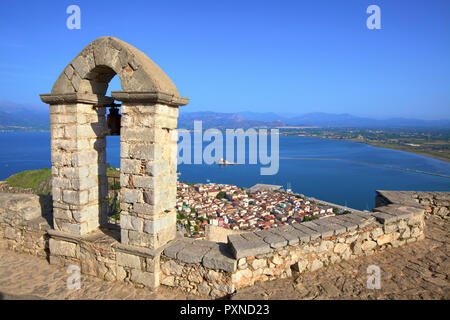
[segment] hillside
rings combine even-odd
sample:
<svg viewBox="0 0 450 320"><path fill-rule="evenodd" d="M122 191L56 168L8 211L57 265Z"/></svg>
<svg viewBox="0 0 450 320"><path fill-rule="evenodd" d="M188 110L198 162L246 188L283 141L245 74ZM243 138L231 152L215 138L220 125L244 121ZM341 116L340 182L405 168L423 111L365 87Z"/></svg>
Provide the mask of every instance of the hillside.
<svg viewBox="0 0 450 320"><path fill-rule="evenodd" d="M0 186L0 190L8 191L13 192L21 192L43 194L51 194L51 169L45 168L44 169L34 170L29 170L18 173L11 176L5 180L6 184Z"/></svg>

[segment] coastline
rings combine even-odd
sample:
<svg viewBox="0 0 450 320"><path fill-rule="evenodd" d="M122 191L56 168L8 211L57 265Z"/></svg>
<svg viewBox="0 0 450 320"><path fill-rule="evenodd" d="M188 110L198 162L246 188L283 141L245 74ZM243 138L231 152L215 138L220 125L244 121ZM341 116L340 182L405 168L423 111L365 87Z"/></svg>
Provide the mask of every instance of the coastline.
<svg viewBox="0 0 450 320"><path fill-rule="evenodd" d="M404 149L399 146L398 147L394 145L380 145L369 143L362 141L351 139L341 139L322 137L304 135L300 136L292 135L288 135L280 133L280 135L287 136L305 137L312 138L323 139L339 141L347 141L365 144L368 145L379 148L395 150L411 153L412 153L424 156L443 161L448 162L450 162L450 158L441 157L437 155L421 152L416 151L408 149Z"/></svg>

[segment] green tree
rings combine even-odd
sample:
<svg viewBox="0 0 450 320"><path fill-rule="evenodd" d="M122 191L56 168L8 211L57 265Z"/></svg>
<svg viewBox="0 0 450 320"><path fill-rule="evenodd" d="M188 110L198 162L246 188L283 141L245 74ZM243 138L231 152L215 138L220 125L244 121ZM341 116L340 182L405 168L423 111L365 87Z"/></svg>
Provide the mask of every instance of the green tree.
<svg viewBox="0 0 450 320"><path fill-rule="evenodd" d="M224 191L220 191L216 196L217 199L224 199L226 197L226 193Z"/></svg>

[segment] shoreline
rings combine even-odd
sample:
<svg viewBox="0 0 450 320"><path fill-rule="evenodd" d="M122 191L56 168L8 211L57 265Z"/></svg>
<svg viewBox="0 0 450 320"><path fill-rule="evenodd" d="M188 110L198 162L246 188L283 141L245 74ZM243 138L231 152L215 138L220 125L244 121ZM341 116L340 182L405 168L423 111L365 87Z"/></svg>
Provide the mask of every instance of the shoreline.
<svg viewBox="0 0 450 320"><path fill-rule="evenodd" d="M346 141L364 144L378 148L388 149L406 152L420 155L439 160L447 162L450 162L450 159L431 154L416 151L412 150L404 150L400 148L396 148L395 146L390 147L388 146L382 146L365 142L356 140L348 139L340 139L332 138L320 137L310 136L302 135L304 136L289 135L283 134L279 134L285 136L302 137L313 138L330 140L339 141Z"/></svg>
<svg viewBox="0 0 450 320"><path fill-rule="evenodd" d="M444 161L449 163L450 159L436 155L417 151L411 150L406 150L400 147L396 147L395 145L379 145L351 139L341 139L321 137L302 135L303 136L293 135L289 135L281 133L279 135L285 136L302 137L322 139L332 140L339 141L347 141L359 143L379 148L388 149L406 152L420 155L439 160ZM7 133L28 132L26 133L46 132L50 133L50 130L16 130L9 131L7 130L0 130L0 133ZM181 130L185 130L190 132L194 130L185 129L181 128Z"/></svg>

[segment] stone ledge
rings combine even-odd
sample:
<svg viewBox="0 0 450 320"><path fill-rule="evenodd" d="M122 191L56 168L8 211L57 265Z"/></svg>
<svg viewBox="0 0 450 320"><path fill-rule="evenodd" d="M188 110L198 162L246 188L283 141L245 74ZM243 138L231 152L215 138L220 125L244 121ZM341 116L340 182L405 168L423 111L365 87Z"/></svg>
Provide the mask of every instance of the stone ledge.
<svg viewBox="0 0 450 320"><path fill-rule="evenodd" d="M66 94L41 94L40 97L43 102L51 105L58 104L72 104L76 103L97 104L101 104L106 105L111 104L115 101L113 98L105 96L93 94L81 93L68 93Z"/></svg>
<svg viewBox="0 0 450 320"><path fill-rule="evenodd" d="M377 225L390 223L422 214L424 210L412 207L390 205L386 207L378 208L379 212L375 212L367 213L359 211L354 211L349 214L330 217L301 223L296 223L276 228L259 231L228 236L228 248L235 259L239 259L268 253L274 250L285 247L313 241L320 239L324 240L334 236L339 236L348 232L352 232L376 227Z"/></svg>
<svg viewBox="0 0 450 320"><path fill-rule="evenodd" d="M425 210L422 208L408 206L395 204L391 204L385 206L379 207L374 209L374 214L372 214L378 221L384 224L398 221L403 219L407 219L412 216L418 216L424 214Z"/></svg>
<svg viewBox="0 0 450 320"><path fill-rule="evenodd" d="M188 264L201 264L205 267L211 269L218 269L233 273L236 270L237 262L228 251L226 244L217 243L205 240L195 240L187 238L182 238L176 240L165 247L163 251L163 255L169 258Z"/></svg>
<svg viewBox="0 0 450 320"><path fill-rule="evenodd" d="M62 240L70 242L77 244L79 244L82 238L83 237L79 236L69 233L62 231L51 229L47 231L47 232L50 238L53 238L58 240Z"/></svg>
<svg viewBox="0 0 450 320"><path fill-rule="evenodd" d="M188 104L189 100L188 98L176 96L175 95L162 92L138 92L112 91L111 94L114 99L124 102L147 103L157 103L166 104L172 106L182 106Z"/></svg>
<svg viewBox="0 0 450 320"><path fill-rule="evenodd" d="M153 258L157 256L161 253L163 249L161 248L157 250L152 250L147 248L128 245L126 245L121 243L117 243L112 246L117 252L125 253L136 256L144 257L144 258L148 257Z"/></svg>

